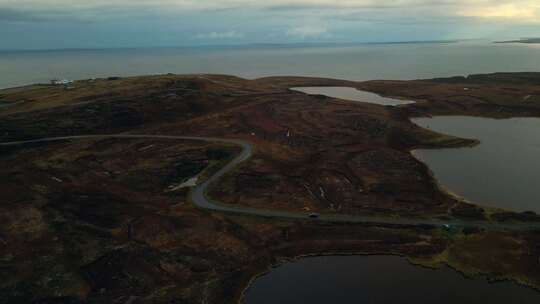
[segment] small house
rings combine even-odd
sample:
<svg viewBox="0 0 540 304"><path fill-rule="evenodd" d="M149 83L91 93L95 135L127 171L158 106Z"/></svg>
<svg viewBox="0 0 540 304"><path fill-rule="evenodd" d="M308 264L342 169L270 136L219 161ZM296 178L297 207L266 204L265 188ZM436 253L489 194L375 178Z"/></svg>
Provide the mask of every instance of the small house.
<svg viewBox="0 0 540 304"><path fill-rule="evenodd" d="M62 79L61 80L57 79L53 79L52 81L51 79L51 84L54 85L67 85L73 83L73 81L72 80Z"/></svg>

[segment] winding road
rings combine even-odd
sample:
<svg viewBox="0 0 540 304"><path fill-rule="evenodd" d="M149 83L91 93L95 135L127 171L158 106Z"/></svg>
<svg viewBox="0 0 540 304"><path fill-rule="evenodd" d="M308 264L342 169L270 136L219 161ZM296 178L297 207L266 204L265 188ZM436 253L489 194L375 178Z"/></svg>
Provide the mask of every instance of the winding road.
<svg viewBox="0 0 540 304"><path fill-rule="evenodd" d="M464 227L479 228L490 230L529 230L540 229L540 223L498 223L483 221L469 221L454 219L445 221L436 219L424 218L401 218L363 216L336 214L323 214L311 219L308 213L268 210L228 205L214 200L206 195L208 188L226 174L251 157L253 148L251 143L237 139L228 139L208 137L148 135L114 134L116 135L89 135L53 137L31 140L0 143L0 147L21 145L35 143L42 143L69 140L98 139L116 138L121 139L151 139L174 140L191 140L238 145L243 149L238 155L206 180L193 188L190 194L191 201L199 208L211 211L242 215L256 216L269 218L316 221L335 223L356 223L406 226L410 225L417 226L423 225L441 227L466 228Z"/></svg>

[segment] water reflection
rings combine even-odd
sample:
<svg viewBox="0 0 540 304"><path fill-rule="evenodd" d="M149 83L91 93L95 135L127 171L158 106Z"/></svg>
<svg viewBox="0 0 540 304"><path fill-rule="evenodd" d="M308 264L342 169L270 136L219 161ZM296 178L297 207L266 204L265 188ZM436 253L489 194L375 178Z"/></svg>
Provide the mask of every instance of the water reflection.
<svg viewBox="0 0 540 304"><path fill-rule="evenodd" d="M413 120L416 124L439 132L461 137L480 139L481 145L471 148L425 150L417 150L414 154L429 166L440 183L447 188L471 201L484 205L509 209L517 211L525 211L529 210L540 213L540 188L538 187L540 178L540 118L517 118L500 120L484 118L456 116L430 118L421 118Z"/></svg>
<svg viewBox="0 0 540 304"><path fill-rule="evenodd" d="M392 98L385 97L369 92L359 90L354 88L348 87L298 87L291 89L298 91L308 94L317 95L323 95L331 97L336 98L355 101L372 103L389 106L393 106L405 104L413 103L413 101L409 101Z"/></svg>
<svg viewBox="0 0 540 304"><path fill-rule="evenodd" d="M435 270L412 266L404 258L393 256L326 256L301 259L281 266L273 270L268 274L257 279L247 291L245 299L245 304L306 303L312 304L327 303L418 303L459 304L476 303L540 303L540 293L510 282L490 284L485 278L466 279L458 273L448 268Z"/></svg>

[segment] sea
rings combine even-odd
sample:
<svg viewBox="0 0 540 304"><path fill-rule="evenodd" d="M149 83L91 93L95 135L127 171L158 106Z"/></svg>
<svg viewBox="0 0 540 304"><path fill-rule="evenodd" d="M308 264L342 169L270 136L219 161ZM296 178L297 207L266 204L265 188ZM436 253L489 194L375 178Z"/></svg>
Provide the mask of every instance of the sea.
<svg viewBox="0 0 540 304"><path fill-rule="evenodd" d="M457 42L324 45L297 44L293 45L258 45L215 47L144 48L126 49L87 49L12 51L0 51L0 88L14 87L38 83L46 83L53 79L68 79L72 80L116 76L150 75L171 73L180 74L198 74L203 73L228 74L250 79L267 76L292 75L326 77L353 80L391 79L400 80L418 79L498 72L540 71L540 44L498 44L487 41L474 41Z"/></svg>

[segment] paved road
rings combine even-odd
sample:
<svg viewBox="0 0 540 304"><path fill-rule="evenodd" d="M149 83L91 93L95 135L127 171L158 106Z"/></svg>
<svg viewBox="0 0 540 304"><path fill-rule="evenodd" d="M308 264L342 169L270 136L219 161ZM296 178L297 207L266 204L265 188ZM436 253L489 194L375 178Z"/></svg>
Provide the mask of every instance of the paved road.
<svg viewBox="0 0 540 304"><path fill-rule="evenodd" d="M490 230L523 230L540 229L540 223L494 223L482 221L469 221L454 219L446 221L434 219L412 218L397 218L364 216L329 214L322 214L315 218L310 218L308 213L291 212L259 209L236 206L226 205L207 197L206 193L210 185L218 181L219 179L252 156L252 145L248 142L242 140L205 137L179 136L153 135L140 135L119 134L115 135L92 135L74 136L54 137L32 140L0 143L0 147L5 146L12 146L36 143L42 143L69 140L92 139L122 138L125 139L152 139L175 140L192 140L210 142L231 144L241 146L242 150L237 156L205 181L196 186L191 192L190 198L193 203L200 208L212 211L243 215L257 216L270 218L289 219L297 219L337 223L359 223L393 225L424 225L441 227L448 225L456 228L475 227Z"/></svg>

